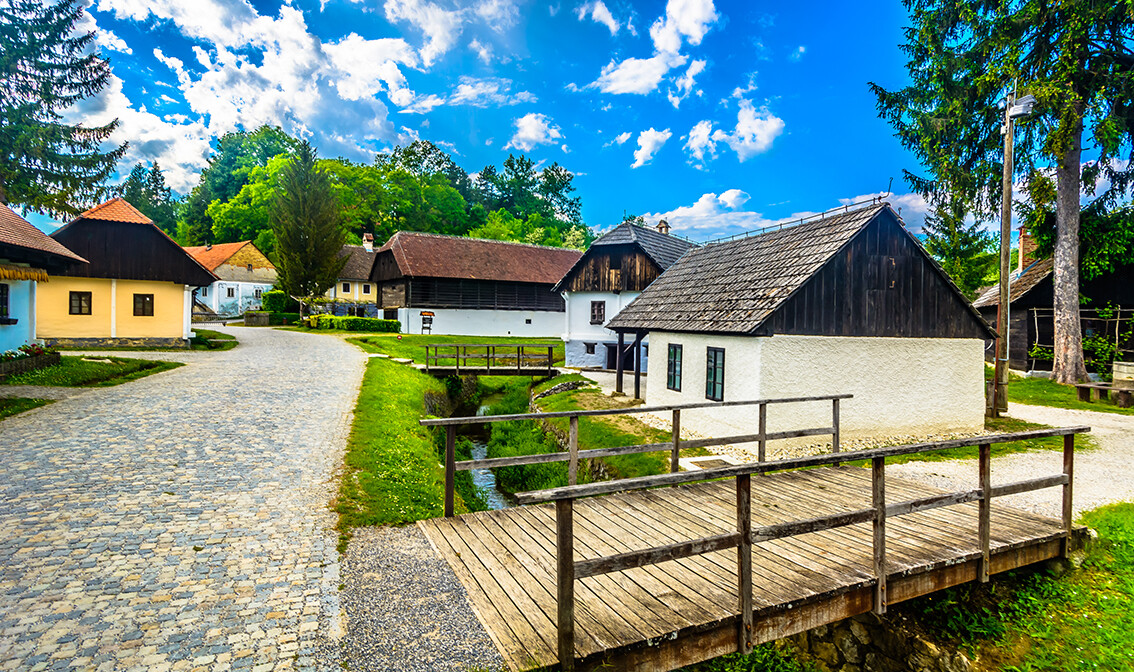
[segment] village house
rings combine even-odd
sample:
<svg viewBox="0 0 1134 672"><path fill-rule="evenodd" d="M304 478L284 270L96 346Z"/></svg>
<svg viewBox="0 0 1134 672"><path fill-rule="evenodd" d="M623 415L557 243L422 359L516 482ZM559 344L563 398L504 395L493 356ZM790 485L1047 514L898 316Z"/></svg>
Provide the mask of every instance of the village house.
<svg viewBox="0 0 1134 672"><path fill-rule="evenodd" d="M18 348L37 339L36 308L40 283L48 283L50 274L65 272L71 268L85 264L85 260L42 232L5 205L0 204L0 353Z"/></svg>
<svg viewBox="0 0 1134 672"><path fill-rule="evenodd" d="M250 310L260 310L262 293L270 290L277 280L276 268L251 240L183 248L199 263L214 274L219 279L209 286L198 288L194 294L198 304L205 307L214 315L225 317L236 317Z"/></svg>
<svg viewBox="0 0 1134 672"><path fill-rule="evenodd" d="M411 232L398 232L377 252L370 278L378 294L379 306L387 319L400 319L404 333L458 334L472 336L506 336L559 337L563 332L565 301L553 288L582 255L581 251L510 242Z"/></svg>
<svg viewBox="0 0 1134 672"><path fill-rule="evenodd" d="M586 252L557 284L553 290L563 294L566 306L565 329L562 338L565 342L565 362L567 366L615 369L617 360L617 335L606 327L606 323L695 244L672 235L668 223L663 219L655 229L624 222L595 240ZM648 342L644 340L639 345L642 349L643 369L648 361ZM624 345L624 358L633 354L625 351Z"/></svg>
<svg viewBox="0 0 1134 672"><path fill-rule="evenodd" d="M983 349L991 330L948 277L906 230L889 204L879 204L828 214L747 237L709 244L690 250L607 325L616 332L640 339L648 335L655 349L648 372L646 398L653 405L843 394L855 395L842 403L841 418L843 436L915 435L983 429ZM751 434L757 426L756 407L733 407L690 412L682 417L683 426L713 436ZM768 427L787 429L830 426L832 414L831 402L768 407Z"/></svg>
<svg viewBox="0 0 1134 672"><path fill-rule="evenodd" d="M1051 258L1037 259L1035 243L1027 230L1021 226L1019 239L1020 250L1018 267L1010 277L1008 327L1008 352L1009 368L1022 372L1049 372L1053 369L1054 327L1054 305L1053 262ZM1134 262L1080 284L1080 295L1090 301L1080 306L1082 334L1087 338L1098 335L1106 335L1108 342L1121 341L1120 334L1134 325ZM996 327L999 301L999 285L994 285L985 291L973 304L987 322ZM993 363L995 353L993 340L986 342L986 360Z"/></svg>
<svg viewBox="0 0 1134 672"><path fill-rule="evenodd" d="M378 317L377 291L374 284L370 279L371 272L377 253L374 248L374 235L366 232L363 236L363 245L344 245L339 257L348 257L334 285L328 291L326 296L333 301L327 306L328 312L338 315L348 315L366 317Z"/></svg>
<svg viewBox="0 0 1134 672"><path fill-rule="evenodd" d="M39 292L37 310L38 336L58 344L83 347L127 345L186 347L191 336L192 289L212 285L218 279L123 198L115 198L85 212L53 233L50 237L89 261L53 277Z"/></svg>

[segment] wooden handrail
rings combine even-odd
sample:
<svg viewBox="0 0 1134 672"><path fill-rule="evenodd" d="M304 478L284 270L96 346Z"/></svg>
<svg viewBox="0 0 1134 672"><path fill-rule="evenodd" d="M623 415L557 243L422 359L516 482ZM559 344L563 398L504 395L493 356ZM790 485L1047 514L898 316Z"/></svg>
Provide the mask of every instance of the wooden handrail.
<svg viewBox="0 0 1134 672"><path fill-rule="evenodd" d="M490 370L494 368L500 369L511 368L514 360L514 368L520 372L525 365L534 364L549 375L554 371L554 344L481 344L425 344L425 368L428 373L433 367L452 368L459 374L463 365L471 360L484 362L484 368ZM496 352L501 347L515 350L515 354ZM469 353L468 348L483 348L484 352ZM532 354L528 351L533 348L539 348L539 354Z"/></svg>

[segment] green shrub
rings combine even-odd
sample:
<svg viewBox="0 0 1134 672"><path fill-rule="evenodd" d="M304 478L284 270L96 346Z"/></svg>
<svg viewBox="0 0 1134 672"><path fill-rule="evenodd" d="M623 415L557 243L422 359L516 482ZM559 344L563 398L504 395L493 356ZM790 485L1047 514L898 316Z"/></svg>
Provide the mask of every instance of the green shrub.
<svg viewBox="0 0 1134 672"><path fill-rule="evenodd" d="M262 293L262 307L265 311L282 313L297 312L299 308L298 303L283 291L274 289Z"/></svg>
<svg viewBox="0 0 1134 672"><path fill-rule="evenodd" d="M269 324L273 326L297 324L300 319L300 314L296 312L271 312L269 315Z"/></svg>
<svg viewBox="0 0 1134 672"><path fill-rule="evenodd" d="M303 323L307 328L316 329L352 331L361 332L399 333L401 324L398 320L386 320L375 318L340 316L335 316L327 314L318 314L305 319Z"/></svg>

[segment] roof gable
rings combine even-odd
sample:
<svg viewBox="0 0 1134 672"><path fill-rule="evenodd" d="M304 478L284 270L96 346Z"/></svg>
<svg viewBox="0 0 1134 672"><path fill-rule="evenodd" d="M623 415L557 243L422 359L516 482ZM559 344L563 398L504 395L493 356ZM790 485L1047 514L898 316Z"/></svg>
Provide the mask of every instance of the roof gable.
<svg viewBox="0 0 1134 672"><path fill-rule="evenodd" d="M357 245L344 245L339 254L340 257L347 256L348 258L338 275L339 279L354 280L369 280L377 251L373 249L369 251L363 246Z"/></svg>
<svg viewBox="0 0 1134 672"><path fill-rule="evenodd" d="M152 220L139 211L122 197L115 197L80 214L77 219L99 220L145 224L152 224Z"/></svg>
<svg viewBox="0 0 1134 672"><path fill-rule="evenodd" d="M1015 302L1025 296L1036 287L1053 272L1053 262L1052 258L1046 258L1034 262L1015 277L1010 277L1010 284L1009 299L1010 303ZM989 288L973 302L973 306L979 309L999 305L999 283Z"/></svg>
<svg viewBox="0 0 1134 672"><path fill-rule="evenodd" d="M47 266L49 271L63 270L73 265L86 263L86 260L38 229L6 205L0 204L0 256L16 262L34 264L38 266Z"/></svg>
<svg viewBox="0 0 1134 672"><path fill-rule="evenodd" d="M503 241L411 232L397 232L378 252L391 255L401 276L505 281L553 285L581 258L582 252L573 249L549 247Z"/></svg>
<svg viewBox="0 0 1134 672"><path fill-rule="evenodd" d="M562 291L574 275L594 253L599 253L614 246L632 245L637 246L663 272L671 266L683 255L697 245L691 241L628 222L623 222L595 240L583 255L559 280L553 290Z"/></svg>
<svg viewBox="0 0 1134 672"><path fill-rule="evenodd" d="M208 270L213 271L219 266L227 261L251 241L242 241L231 243L223 243L205 246L189 246L182 248Z"/></svg>

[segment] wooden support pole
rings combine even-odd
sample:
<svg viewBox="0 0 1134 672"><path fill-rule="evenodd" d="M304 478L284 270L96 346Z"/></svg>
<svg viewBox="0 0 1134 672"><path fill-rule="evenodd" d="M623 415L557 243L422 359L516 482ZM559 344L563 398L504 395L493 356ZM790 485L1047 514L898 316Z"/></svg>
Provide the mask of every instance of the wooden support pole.
<svg viewBox="0 0 1134 672"><path fill-rule="evenodd" d="M425 363L427 373L430 369L430 345L425 345L426 354Z"/></svg>
<svg viewBox="0 0 1134 672"><path fill-rule="evenodd" d="M490 372L492 363L494 356L494 346L488 345L486 348L486 371Z"/></svg>
<svg viewBox="0 0 1134 672"><path fill-rule="evenodd" d="M573 499L557 500L556 509L557 543L556 548L557 570L557 608L558 654L561 669L565 672L574 672L574 595L575 567L573 551Z"/></svg>
<svg viewBox="0 0 1134 672"><path fill-rule="evenodd" d="M1062 554L1064 558L1069 558L1071 549L1071 536L1073 521L1073 478L1074 456L1074 434L1064 435L1063 469L1063 473L1067 478L1067 482L1063 485L1062 520L1064 531L1066 535L1063 541Z"/></svg>
<svg viewBox="0 0 1134 672"><path fill-rule="evenodd" d="M553 357L553 346L548 346L547 365L547 374L549 378L552 375Z"/></svg>
<svg viewBox="0 0 1134 672"><path fill-rule="evenodd" d="M754 613L753 594L751 519L751 476L747 474L736 477L737 523L737 531L740 536L737 560L738 584L738 605L740 616L738 627L738 652L745 656L752 652L754 639L753 622Z"/></svg>
<svg viewBox="0 0 1134 672"><path fill-rule="evenodd" d="M569 485L577 485L578 458L578 426L579 418L576 414L569 418Z"/></svg>
<svg viewBox="0 0 1134 672"><path fill-rule="evenodd" d="M523 356L523 345L518 345L517 348L517 373L519 374L521 370L522 366Z"/></svg>
<svg viewBox="0 0 1134 672"><path fill-rule="evenodd" d="M642 349L642 342L643 334L640 332L636 334L634 345L634 399L641 399L641 371Z"/></svg>
<svg viewBox="0 0 1134 672"><path fill-rule="evenodd" d="M839 453L841 449L840 446L840 399L832 399L832 425L833 429L832 436L832 443L833 453ZM836 462L834 466L838 466L841 464Z"/></svg>
<svg viewBox="0 0 1134 672"><path fill-rule="evenodd" d="M762 402L759 406L759 425L758 429L760 437L758 443L758 462L764 462L766 458L767 432L767 404Z"/></svg>
<svg viewBox="0 0 1134 672"><path fill-rule="evenodd" d="M979 487L981 491L981 497L979 501L979 547L981 551L981 558L978 576L980 582L984 583L990 580L990 517L992 493L990 471L991 444L981 444L978 449Z"/></svg>
<svg viewBox="0 0 1134 672"><path fill-rule="evenodd" d="M885 614L887 609L886 586L887 580L886 557L886 537L885 533L886 515L885 484L885 457L874 457L872 461L872 501L875 514L873 525L873 568L876 578L873 612L878 615Z"/></svg>
<svg viewBox="0 0 1134 672"><path fill-rule="evenodd" d="M446 431L445 468L445 492L444 513L445 517L452 517L454 513L455 469L455 448L456 426L447 426Z"/></svg>
<svg viewBox="0 0 1134 672"><path fill-rule="evenodd" d="M616 392L622 395L623 391L624 351L624 333L620 331L618 334L618 340L616 352Z"/></svg>
<svg viewBox="0 0 1134 672"><path fill-rule="evenodd" d="M672 411L672 443L671 456L670 473L677 473L679 470L681 413L679 408Z"/></svg>

